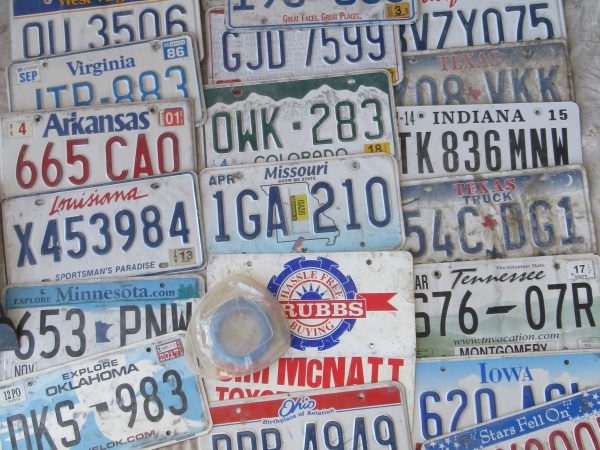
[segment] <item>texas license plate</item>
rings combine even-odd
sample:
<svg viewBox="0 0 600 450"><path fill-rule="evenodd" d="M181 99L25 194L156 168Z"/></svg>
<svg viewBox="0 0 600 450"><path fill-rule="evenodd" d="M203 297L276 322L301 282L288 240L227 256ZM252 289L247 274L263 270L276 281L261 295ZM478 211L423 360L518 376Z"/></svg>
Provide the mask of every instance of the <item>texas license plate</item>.
<svg viewBox="0 0 600 450"><path fill-rule="evenodd" d="M3 311L20 332L20 348L13 352L3 352L0 356L0 379L16 377L72 361L76 358L90 356L178 330L185 331L194 307L204 292L204 281L199 277L162 277L116 279L97 282L50 284L7 287L4 293Z"/></svg>
<svg viewBox="0 0 600 450"><path fill-rule="evenodd" d="M531 43L507 44L483 46L466 49L454 49L407 53L403 54L404 79L396 88L396 101L398 105L409 106L452 104L526 103L537 102L561 102L573 100L573 94L569 60L565 41L559 40Z"/></svg>
<svg viewBox="0 0 600 450"><path fill-rule="evenodd" d="M330 251L383 250L399 248L404 240L396 161L390 155L374 154L294 162L272 163L205 169L200 176L200 189L208 254L239 253L277 253Z"/></svg>
<svg viewBox="0 0 600 450"><path fill-rule="evenodd" d="M0 384L0 439L3 448L32 448L32 442L37 442L36 448L72 448L80 450L108 448L141 449L158 447L204 434L210 430L211 422L202 382L189 369L183 356L183 333L176 333L111 351L91 358L79 359L70 363Z"/></svg>
<svg viewBox="0 0 600 450"><path fill-rule="evenodd" d="M197 198L196 176L192 172L147 179L7 199L2 203L2 213L4 236L4 250L8 282L13 284L54 280L59 281L89 278L134 276L197 269L204 265L203 248Z"/></svg>
<svg viewBox="0 0 600 450"><path fill-rule="evenodd" d="M0 150L2 157L0 187L3 196L8 197L144 177L182 171L196 171L195 131L192 105L189 100L126 104L77 109L6 114L1 117L1 135Z"/></svg>
<svg viewBox="0 0 600 450"><path fill-rule="evenodd" d="M579 109L576 103L567 102L551 103L524 103L493 105L460 105L397 107L400 135L400 153L402 180L423 179L448 175L465 175L471 173L483 173L571 164L582 164L582 154Z"/></svg>
<svg viewBox="0 0 600 450"><path fill-rule="evenodd" d="M406 244L404 249L412 252L416 263L448 262L453 261L535 256L544 255L590 253L595 251L595 235L591 217L586 174L581 166L563 166L540 169L533 169L475 176L449 177L426 181L411 181L402 183L401 187L406 235Z"/></svg>

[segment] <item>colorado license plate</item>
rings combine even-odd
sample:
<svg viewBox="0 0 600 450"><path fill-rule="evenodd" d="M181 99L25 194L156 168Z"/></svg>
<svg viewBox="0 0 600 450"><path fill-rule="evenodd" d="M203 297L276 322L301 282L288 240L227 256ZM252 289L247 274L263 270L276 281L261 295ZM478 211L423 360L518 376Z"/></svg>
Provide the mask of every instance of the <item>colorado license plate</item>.
<svg viewBox="0 0 600 450"><path fill-rule="evenodd" d="M134 276L195 269L204 265L203 248L197 198L196 176L192 173L173 175L139 180L9 199L2 203L2 213L4 236L4 250L8 282L13 284L54 280L58 281L88 278Z"/></svg>
<svg viewBox="0 0 600 450"><path fill-rule="evenodd" d="M123 104L91 108L6 114L1 117L1 139L0 152L2 156L0 187L3 196L8 197L144 177L182 171L196 171L195 131L192 103L188 100L151 103Z"/></svg>
<svg viewBox="0 0 600 450"><path fill-rule="evenodd" d="M108 353L70 363L0 384L0 440L3 448L32 448L32 441L37 443L36 448L72 448L80 450L118 447L128 449L156 448L174 442L192 438L208 432L212 425L202 383L188 368L183 353L183 333L177 333L114 350Z"/></svg>
<svg viewBox="0 0 600 450"><path fill-rule="evenodd" d="M586 174L581 166L565 166L541 169L534 169L485 175L441 178L429 181L412 181L402 183L401 189L407 242L404 249L412 252L417 263L447 262L452 261L535 256L542 255L590 253L595 251L595 236L591 218Z"/></svg>
<svg viewBox="0 0 600 450"><path fill-rule="evenodd" d="M447 175L465 175L471 173L486 173L504 170L514 170L570 164L582 164L582 154L579 109L576 103L566 102L551 103L524 103L493 105L460 105L397 107L398 118L402 180L422 179Z"/></svg>
<svg viewBox="0 0 600 450"><path fill-rule="evenodd" d="M399 194L396 161L390 155L374 154L325 159L318 159L296 162L270 163L206 169L200 174L200 189L208 254L239 253L276 253L329 251L382 250L398 248L403 242L402 214Z"/></svg>
<svg viewBox="0 0 600 450"><path fill-rule="evenodd" d="M403 54L404 79L396 88L396 104L404 106L452 104L527 103L534 102L559 102L573 100L573 94L569 60L565 41L559 40L531 43L507 44L484 46L469 48L407 53Z"/></svg>
<svg viewBox="0 0 600 450"><path fill-rule="evenodd" d="M20 348L13 352L3 352L0 356L0 379L16 377L72 361L76 358L90 356L178 330L185 331L194 307L204 292L204 283L200 277L148 277L73 284L66 283L7 287L4 293L3 304L4 313L20 331Z"/></svg>

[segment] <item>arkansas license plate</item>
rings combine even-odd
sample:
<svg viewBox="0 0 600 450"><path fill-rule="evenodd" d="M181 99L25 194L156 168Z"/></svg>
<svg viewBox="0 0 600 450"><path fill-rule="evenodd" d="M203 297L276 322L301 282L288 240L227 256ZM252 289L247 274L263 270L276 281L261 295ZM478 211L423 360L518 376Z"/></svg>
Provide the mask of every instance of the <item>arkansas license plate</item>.
<svg viewBox="0 0 600 450"><path fill-rule="evenodd" d="M183 332L164 336L155 340L142 342L91 358L79 359L70 363L0 384L0 439L3 448L32 448L32 441L37 443L36 448L71 448L80 450L118 447L126 449L154 448L201 435L209 431L212 426L202 383L189 369L183 356Z"/></svg>
<svg viewBox="0 0 600 450"><path fill-rule="evenodd" d="M573 94L569 60L565 40L552 40L533 43L505 44L475 47L467 49L454 49L407 53L403 54L404 79L396 88L396 104L404 106L455 104L525 103L538 102L561 102L573 100Z"/></svg>
<svg viewBox="0 0 600 450"><path fill-rule="evenodd" d="M192 104L187 100L151 103L123 104L91 108L6 114L0 118L2 133L0 150L2 157L0 188L4 197L45 192L52 190L65 189L183 171L196 171L195 131Z"/></svg>
<svg viewBox="0 0 600 450"><path fill-rule="evenodd" d="M399 127L402 180L423 179L448 175L465 175L471 173L483 173L571 164L582 164L582 154L579 109L576 103L568 102L546 103L523 103L492 105L458 105L401 107L397 108Z"/></svg>
<svg viewBox="0 0 600 450"><path fill-rule="evenodd" d="M76 358L90 356L178 330L185 331L193 309L204 292L204 284L201 277L159 277L116 279L97 282L51 284L7 287L4 293L3 306L4 314L15 324L21 337L19 350L0 353L0 377L4 379L16 377L72 361Z"/></svg>
<svg viewBox="0 0 600 450"><path fill-rule="evenodd" d="M426 181L411 181L402 183L401 189L407 242L404 249L412 252L416 263L448 262L452 261L535 256L542 255L590 253L595 251L595 236L591 217L586 174L581 166L564 166L475 176L449 177Z"/></svg>
<svg viewBox="0 0 600 450"><path fill-rule="evenodd" d="M98 186L9 199L2 203L2 213L4 236L4 250L8 282L13 284L54 280L59 281L89 278L135 276L196 269L204 265L203 248L197 198L196 176L192 172L174 175Z"/></svg>
<svg viewBox="0 0 600 450"><path fill-rule="evenodd" d="M396 161L390 155L376 154L294 162L272 163L205 169L200 176L200 189L208 254L239 253L275 253L331 251L380 250L399 248L403 242L402 214L399 194Z"/></svg>

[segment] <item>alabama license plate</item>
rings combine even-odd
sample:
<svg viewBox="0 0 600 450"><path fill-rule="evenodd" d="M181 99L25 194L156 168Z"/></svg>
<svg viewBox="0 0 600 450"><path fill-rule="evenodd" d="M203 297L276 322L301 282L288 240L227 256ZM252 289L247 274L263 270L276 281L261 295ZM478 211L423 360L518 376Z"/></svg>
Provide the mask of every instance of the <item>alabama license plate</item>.
<svg viewBox="0 0 600 450"><path fill-rule="evenodd" d="M239 253L273 253L372 250L386 250L400 247L404 240L397 165L394 157L384 154L374 154L278 163L270 163L206 169L200 174L200 189L208 254Z"/></svg>
<svg viewBox="0 0 600 450"><path fill-rule="evenodd" d="M5 114L0 119L1 134L0 151L3 163L0 168L0 188L4 197L40 193L56 190L166 174L175 172L196 170L196 156L193 106L189 100L126 104L64 110Z"/></svg>
<svg viewBox="0 0 600 450"><path fill-rule="evenodd" d="M562 40L554 40L529 43L492 45L461 49L436 50L403 54L404 79L396 88L396 101L398 105L409 106L456 104L524 103L537 102L561 102L573 100L573 91L566 42Z"/></svg>
<svg viewBox="0 0 600 450"><path fill-rule="evenodd" d="M164 273L201 268L204 264L203 250L197 196L196 175L192 173L179 174L97 186L8 199L3 202L2 211L7 281L14 284L54 280L59 281L92 278L118 277Z"/></svg>
<svg viewBox="0 0 600 450"><path fill-rule="evenodd" d="M209 431L212 425L202 382L188 369L183 352L184 333L175 333L150 341L146 341L43 371L0 384L0 440L2 447L15 449L32 448L33 441L36 448L71 448L79 450L112 448L133 449L155 448L179 441L196 437Z"/></svg>
<svg viewBox="0 0 600 450"><path fill-rule="evenodd" d="M20 346L18 350L0 354L0 379L16 377L72 361L76 358L85 357L117 349L123 346L180 330L185 331L194 307L204 292L204 283L200 277L163 277L108 279L102 282L67 283L20 286L12 286L5 289L3 301L4 314L14 323L20 334Z"/></svg>
<svg viewBox="0 0 600 450"><path fill-rule="evenodd" d="M492 105L454 105L397 107L402 180L412 180L451 175L461 175L572 164L582 164L582 154L579 109L576 103L569 102L523 103Z"/></svg>
<svg viewBox="0 0 600 450"><path fill-rule="evenodd" d="M453 261L535 256L544 255L590 253L595 251L595 238L588 194L587 176L582 166L562 166L540 169L532 169L474 176L461 176L441 178L429 181L411 181L402 183L401 187L406 235L405 250L412 251L416 263L449 262Z"/></svg>

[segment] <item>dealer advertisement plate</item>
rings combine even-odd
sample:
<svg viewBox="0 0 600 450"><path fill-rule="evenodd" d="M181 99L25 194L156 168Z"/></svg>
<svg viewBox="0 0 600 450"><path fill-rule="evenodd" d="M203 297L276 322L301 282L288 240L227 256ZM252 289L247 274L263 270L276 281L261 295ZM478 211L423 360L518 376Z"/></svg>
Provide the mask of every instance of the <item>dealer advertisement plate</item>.
<svg viewBox="0 0 600 450"><path fill-rule="evenodd" d="M562 40L552 40L532 43L505 44L482 46L465 49L450 49L403 53L404 80L396 87L396 104L404 106L455 104L525 103L538 102L561 102L573 100L573 91L566 42Z"/></svg>
<svg viewBox="0 0 600 450"><path fill-rule="evenodd" d="M146 275L197 269L205 265L197 196L196 175L192 173L178 174L144 179L7 199L2 204L5 264L8 282L12 284L46 281L53 281Z"/></svg>
<svg viewBox="0 0 600 450"><path fill-rule="evenodd" d="M569 102L523 103L492 105L453 105L397 107L402 180L423 179L448 175L465 175L471 173L486 173L504 170L514 170L570 164L582 164L582 154L579 109L576 103Z"/></svg>
<svg viewBox="0 0 600 450"><path fill-rule="evenodd" d="M163 175L175 172L196 170L196 155L193 104L188 100L149 103L123 104L89 108L5 114L0 119L1 136L0 151L3 163L0 167L0 188L4 197L44 192L156 175Z"/></svg>
<svg viewBox="0 0 600 450"><path fill-rule="evenodd" d="M147 341L29 375L0 384L1 407L0 412L0 439L3 448L31 448L32 441L37 443L37 448L72 448L80 450L117 447L127 449L155 448L179 441L196 437L209 431L212 426L202 382L189 370L183 355L183 333L174 333L151 341Z"/></svg>
<svg viewBox="0 0 600 450"><path fill-rule="evenodd" d="M591 218L586 174L583 167L574 165L539 169L521 170L474 176L461 176L440 178L429 181L415 181L403 182L401 188L407 244L402 249L412 252L416 263L426 263L563 254L591 253L595 251L595 235Z"/></svg>

